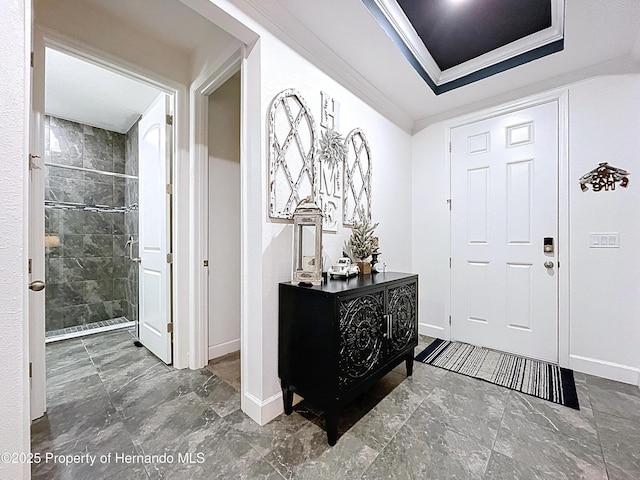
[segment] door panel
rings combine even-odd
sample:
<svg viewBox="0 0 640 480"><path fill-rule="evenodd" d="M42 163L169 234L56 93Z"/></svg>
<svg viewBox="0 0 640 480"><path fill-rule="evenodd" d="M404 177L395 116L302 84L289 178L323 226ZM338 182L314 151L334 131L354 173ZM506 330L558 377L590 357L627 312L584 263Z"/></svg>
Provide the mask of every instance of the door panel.
<svg viewBox="0 0 640 480"><path fill-rule="evenodd" d="M45 171L44 158L45 56L44 44L39 34L35 34L33 42L34 60L32 75L31 111L30 120L30 153L35 156L30 162L29 179L29 234L28 245L30 264L29 281L45 281L45 250L44 175ZM45 318L45 290L37 291L29 290L28 296L29 308L29 331L31 374L30 411L32 420L44 415L46 408Z"/></svg>
<svg viewBox="0 0 640 480"><path fill-rule="evenodd" d="M552 102L452 129L451 136L451 171L452 211L451 216L452 260L451 335L452 339L553 362L557 362L557 275L555 263L557 253L544 253L543 237L554 237L557 248L558 214L558 112L556 103ZM545 268L544 261L554 260L554 268Z"/></svg>
<svg viewBox="0 0 640 480"><path fill-rule="evenodd" d="M394 355L401 352L409 346L416 337L415 327L417 324L417 306L415 300L417 297L417 286L415 282L397 287L390 287L388 290L388 304L387 311L391 318L390 324L391 330L389 337L389 345L390 355Z"/></svg>
<svg viewBox="0 0 640 480"><path fill-rule="evenodd" d="M340 300L339 307L340 330L339 365L339 391L345 391L364 377L378 368L384 359L383 325L384 309L384 289L364 295Z"/></svg>
<svg viewBox="0 0 640 480"><path fill-rule="evenodd" d="M166 191L170 169L171 131L166 121L166 116L169 110L169 97L163 93L139 122L139 212L140 232L139 245L140 267L139 289L140 299L139 335L141 343L153 353L166 363L172 363L172 338L168 326L171 321L171 266L168 262L167 255L170 251L170 196Z"/></svg>

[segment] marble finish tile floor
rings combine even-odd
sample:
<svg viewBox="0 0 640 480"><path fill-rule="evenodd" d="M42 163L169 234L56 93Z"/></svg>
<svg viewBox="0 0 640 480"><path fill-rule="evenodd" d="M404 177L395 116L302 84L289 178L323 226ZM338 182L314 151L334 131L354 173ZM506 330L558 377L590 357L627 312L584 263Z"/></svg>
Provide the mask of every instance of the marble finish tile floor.
<svg viewBox="0 0 640 480"><path fill-rule="evenodd" d="M132 331L115 331L47 345L48 414L32 425L32 451L42 457L58 455L57 459L32 465L33 479L212 479L440 479L579 479L628 480L640 478L640 390L636 387L576 373L581 411L577 411L417 362L412 377L407 378L402 364L345 409L340 422L338 443L328 447L321 412L301 401L290 416L282 415L261 428L240 410L239 353L226 355L198 371L176 370L163 364L145 349L134 347ZM421 336L419 348L423 348L432 340ZM77 460L67 465L60 462L75 455Z"/></svg>

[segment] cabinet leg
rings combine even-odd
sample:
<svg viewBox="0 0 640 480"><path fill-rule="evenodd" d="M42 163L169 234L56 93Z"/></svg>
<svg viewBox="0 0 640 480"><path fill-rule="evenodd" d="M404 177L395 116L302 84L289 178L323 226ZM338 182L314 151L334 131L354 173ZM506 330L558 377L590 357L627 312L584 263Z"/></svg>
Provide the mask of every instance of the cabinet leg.
<svg viewBox="0 0 640 480"><path fill-rule="evenodd" d="M413 365L414 359L413 354L411 354L407 356L406 361L406 368L407 376L412 376L413 370Z"/></svg>
<svg viewBox="0 0 640 480"><path fill-rule="evenodd" d="M284 409L285 415L290 415L293 410L293 391L290 389L288 384L282 384L281 386L283 394Z"/></svg>
<svg viewBox="0 0 640 480"><path fill-rule="evenodd" d="M327 440L329 445L332 446L336 445L338 428L339 410L327 410L325 413L325 417L327 433Z"/></svg>

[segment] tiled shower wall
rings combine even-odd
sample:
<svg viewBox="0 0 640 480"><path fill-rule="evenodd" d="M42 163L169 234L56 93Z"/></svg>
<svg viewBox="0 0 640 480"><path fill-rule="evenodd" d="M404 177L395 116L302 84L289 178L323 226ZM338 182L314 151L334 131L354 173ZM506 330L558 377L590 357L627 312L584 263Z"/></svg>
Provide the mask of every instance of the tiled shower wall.
<svg viewBox="0 0 640 480"><path fill-rule="evenodd" d="M122 316L128 317L130 312L127 290L130 262L126 257L125 243L129 233L125 227L125 215L126 179L100 173L69 169L62 166L74 166L105 172L126 173L125 153L126 135L52 117L45 117L45 162L59 165L46 167L45 188L45 200L56 203L57 207L49 205L45 206L46 264L46 331L54 330L106 320ZM57 208L68 203L99 207L94 211Z"/></svg>

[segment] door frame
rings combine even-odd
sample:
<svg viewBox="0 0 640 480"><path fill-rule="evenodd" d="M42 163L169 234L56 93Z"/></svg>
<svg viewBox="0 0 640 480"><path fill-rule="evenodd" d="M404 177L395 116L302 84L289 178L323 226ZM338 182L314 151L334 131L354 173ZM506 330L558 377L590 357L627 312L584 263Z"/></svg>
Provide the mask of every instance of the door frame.
<svg viewBox="0 0 640 480"><path fill-rule="evenodd" d="M183 289L187 289L188 269L188 249L189 239L187 227L179 228L184 224L188 224L189 217L188 204L188 173L178 167L187 163L183 158L188 147L188 115L187 88L183 85L110 54L92 47L56 31L36 24L34 28L34 60L43 62L33 69L34 82L42 81L44 85L45 65L45 48L51 48L148 85L171 96L174 115L174 131L171 168L174 188L172 198L172 235L171 242L174 254L172 292L172 317L174 321L174 335L173 344L174 368L184 368L188 366L189 330L189 315L187 297L183 292L178 293L178 286L183 285ZM34 370L45 372L45 339L41 331L30 329L30 341L35 349L31 354ZM42 401L42 408L46 409L45 399L46 389L39 386L32 390L32 394L38 394L41 398L32 400L38 406ZM44 145L44 129L41 125L36 133L40 137L37 141ZM45 379L43 372L37 379Z"/></svg>
<svg viewBox="0 0 640 480"><path fill-rule="evenodd" d="M569 92L567 88L562 88L530 96L514 101L452 119L446 124L446 144L450 146L453 129L473 123L489 119L546 103L556 102L558 107L558 235L557 243L558 283L558 327L558 365L569 368L570 324L570 296L569 285L570 260L569 189L568 136L569 135L568 112ZM451 269L448 281L449 298L446 315L451 319L451 305L452 299L451 290ZM451 200L451 178L452 156L449 148L448 153L449 197ZM449 213L449 256L451 257L452 247L451 224L451 213ZM449 322L445 322L444 334L447 338L451 339L451 326Z"/></svg>
<svg viewBox="0 0 640 480"><path fill-rule="evenodd" d="M209 203L208 205L209 176L208 96L239 71L243 74L243 52L240 45L232 45L222 61L201 74L194 82L190 90L191 118L191 130L190 149L193 177L191 204L193 229L192 252L190 260L190 273L193 287L190 296L191 307L194 313L190 346L191 353L189 367L193 369L200 368L208 364L209 313L208 284L209 268L204 266L203 261L209 258L208 247L209 236L208 231ZM245 252L244 237L241 232L241 251ZM244 296L245 289L241 289L241 304ZM243 101L243 93L241 89L241 105ZM243 198L241 184L241 200ZM241 283L243 282L241 269ZM216 275L224 272L215 272ZM241 170L243 161L241 157Z"/></svg>

